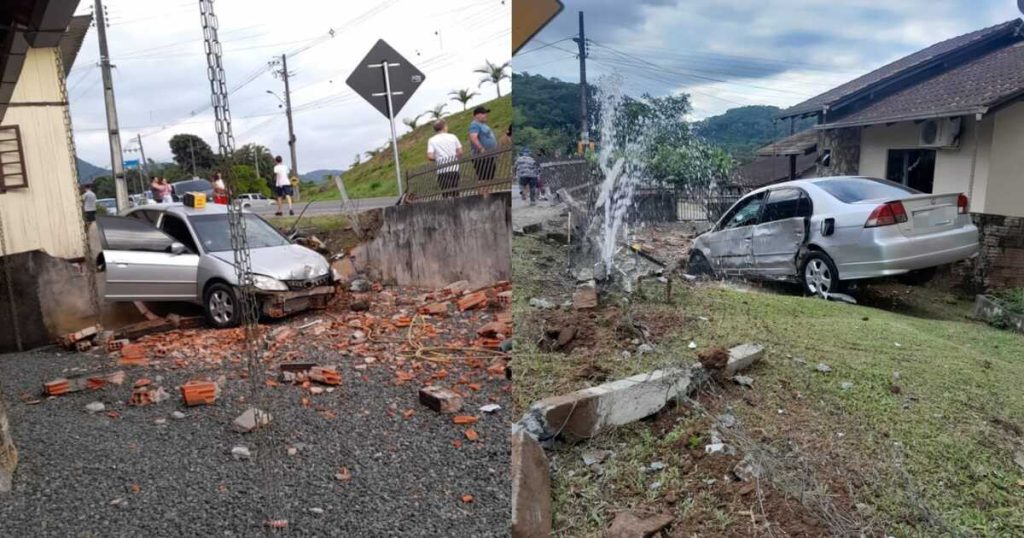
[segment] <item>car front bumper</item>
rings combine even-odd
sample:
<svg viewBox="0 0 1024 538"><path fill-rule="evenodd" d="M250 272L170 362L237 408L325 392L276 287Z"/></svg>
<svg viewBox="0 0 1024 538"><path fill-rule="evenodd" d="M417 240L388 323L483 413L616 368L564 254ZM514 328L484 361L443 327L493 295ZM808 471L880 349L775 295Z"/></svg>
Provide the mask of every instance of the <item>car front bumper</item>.
<svg viewBox="0 0 1024 538"><path fill-rule="evenodd" d="M266 292L262 291L257 294L262 314L267 317L278 318L294 313L310 309L325 309L335 294L335 288L331 286L320 286L306 290L302 290L283 292Z"/></svg>
<svg viewBox="0 0 1024 538"><path fill-rule="evenodd" d="M976 255L980 249L977 229L973 225L969 225L942 232L918 236L905 236L894 227L880 228L875 230L869 240L858 242L856 249L843 249L847 252L837 252L833 258L836 262L839 275L842 280L851 280L889 276L903 274L916 270L944 265L970 258Z"/></svg>

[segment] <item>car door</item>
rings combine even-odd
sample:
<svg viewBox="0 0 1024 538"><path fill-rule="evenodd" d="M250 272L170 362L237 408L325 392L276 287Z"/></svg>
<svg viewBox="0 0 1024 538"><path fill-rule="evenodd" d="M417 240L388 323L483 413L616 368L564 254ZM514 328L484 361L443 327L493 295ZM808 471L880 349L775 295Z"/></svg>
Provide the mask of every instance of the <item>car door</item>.
<svg viewBox="0 0 1024 538"><path fill-rule="evenodd" d="M768 194L760 222L753 227L753 236L754 274L767 278L783 278L797 275L796 259L800 249L806 240L809 221L812 213L811 200L802 189L791 187L772 189Z"/></svg>
<svg viewBox="0 0 1024 538"><path fill-rule="evenodd" d="M762 191L741 200L725 215L708 237L709 261L718 273L726 274L745 275L753 269L752 233L754 224L758 224L765 196Z"/></svg>
<svg viewBox="0 0 1024 538"><path fill-rule="evenodd" d="M176 264L173 275L169 275L168 286L174 286L173 295L190 299L197 297L198 291L197 278L200 252L193 234L183 217L164 211L158 224L159 229L185 247L186 251L181 254L184 263Z"/></svg>
<svg viewBox="0 0 1024 538"><path fill-rule="evenodd" d="M195 275L198 266L199 256L187 252L175 253L173 249L177 241L152 225L134 218L122 217L98 217L97 222L104 266L105 284L104 298L111 301L180 300L193 300L195 296ZM193 274L190 287L182 280L182 274Z"/></svg>

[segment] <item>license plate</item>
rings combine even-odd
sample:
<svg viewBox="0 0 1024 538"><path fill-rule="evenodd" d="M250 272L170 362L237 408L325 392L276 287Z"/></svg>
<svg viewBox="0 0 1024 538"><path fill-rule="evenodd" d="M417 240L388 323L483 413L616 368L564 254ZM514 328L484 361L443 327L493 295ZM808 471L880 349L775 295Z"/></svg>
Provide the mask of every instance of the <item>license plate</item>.
<svg viewBox="0 0 1024 538"><path fill-rule="evenodd" d="M913 212L914 224L914 228L931 228L947 226L954 222L954 214L951 208L937 208Z"/></svg>

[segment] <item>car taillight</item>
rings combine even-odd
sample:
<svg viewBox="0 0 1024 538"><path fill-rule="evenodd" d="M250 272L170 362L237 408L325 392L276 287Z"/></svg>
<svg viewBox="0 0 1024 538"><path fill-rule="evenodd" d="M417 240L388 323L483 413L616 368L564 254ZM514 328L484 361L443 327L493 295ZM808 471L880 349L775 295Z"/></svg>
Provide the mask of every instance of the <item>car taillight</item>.
<svg viewBox="0 0 1024 538"><path fill-rule="evenodd" d="M871 213L865 224L865 228L885 226L907 222L907 215L903 204L898 201L885 203L879 206Z"/></svg>
<svg viewBox="0 0 1024 538"><path fill-rule="evenodd" d="M957 202L958 214L967 214L968 212L969 198L964 194L959 194Z"/></svg>

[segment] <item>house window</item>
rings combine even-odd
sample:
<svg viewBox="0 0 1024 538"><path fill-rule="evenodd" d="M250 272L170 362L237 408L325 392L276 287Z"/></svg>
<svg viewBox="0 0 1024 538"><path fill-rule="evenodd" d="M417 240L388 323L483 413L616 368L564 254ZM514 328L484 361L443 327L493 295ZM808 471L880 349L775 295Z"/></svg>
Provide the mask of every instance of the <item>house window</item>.
<svg viewBox="0 0 1024 538"><path fill-rule="evenodd" d="M7 190L27 187L27 181L24 156L19 127L15 126L0 127L0 194Z"/></svg>
<svg viewBox="0 0 1024 538"><path fill-rule="evenodd" d="M889 150L887 160L886 179L909 187L925 193L932 193L934 179L936 151L929 149L906 149L902 150Z"/></svg>

